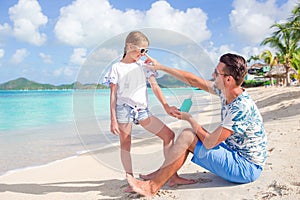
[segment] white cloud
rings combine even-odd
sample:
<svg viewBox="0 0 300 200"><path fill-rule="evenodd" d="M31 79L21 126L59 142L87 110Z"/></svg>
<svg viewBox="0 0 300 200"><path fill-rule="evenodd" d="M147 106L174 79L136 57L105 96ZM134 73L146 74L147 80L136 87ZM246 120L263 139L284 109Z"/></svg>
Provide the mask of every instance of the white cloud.
<svg viewBox="0 0 300 200"><path fill-rule="evenodd" d="M43 53L39 53L40 58L42 59L44 63L50 64L53 63L51 56L52 55L48 55Z"/></svg>
<svg viewBox="0 0 300 200"><path fill-rule="evenodd" d="M0 49L0 59L2 59L3 58L5 53L4 49Z"/></svg>
<svg viewBox="0 0 300 200"><path fill-rule="evenodd" d="M0 23L0 34L1 34L5 35L10 33L11 31L11 26L10 28L9 24L5 23L2 25Z"/></svg>
<svg viewBox="0 0 300 200"><path fill-rule="evenodd" d="M275 53L274 49L270 48L271 47L261 46L257 47L256 45L256 47L252 46L247 46L241 49L241 51L242 55L246 58L244 59L248 59L252 56L256 56L261 55L259 54L266 50L270 50L274 56L275 54Z"/></svg>
<svg viewBox="0 0 300 200"><path fill-rule="evenodd" d="M58 39L67 44L73 45L86 46L96 45L101 41L121 32L124 32L127 25L131 26L136 23L134 21L141 19L136 12L131 10L124 13L112 7L107 0L76 0L71 5L61 8L60 12L60 16L56 24L55 28L55 32Z"/></svg>
<svg viewBox="0 0 300 200"><path fill-rule="evenodd" d="M62 67L57 69L53 71L53 75L57 77L59 76L63 76L68 77L74 76L75 73L73 72L75 71L72 67L68 66L64 67Z"/></svg>
<svg viewBox="0 0 300 200"><path fill-rule="evenodd" d="M110 64L114 61L118 59L119 60L121 56L116 49L112 48L108 48L101 46L99 46L99 47L95 49L90 53L85 62L78 71L76 79L80 82L85 83L93 83L98 82L99 78L102 79L101 77L107 72L107 68L111 66Z"/></svg>
<svg viewBox="0 0 300 200"><path fill-rule="evenodd" d="M19 2L15 5L13 7L9 8L9 12L10 18L13 22L13 35L18 39L25 42L40 46L41 45L46 41L46 34L44 33L40 33L39 30L40 27L47 24L48 18L42 13L41 8L37 0L19 0Z"/></svg>
<svg viewBox="0 0 300 200"><path fill-rule="evenodd" d="M14 64L18 64L22 62L29 54L29 53L26 49L22 48L23 49L17 49L15 53L11 58L11 62Z"/></svg>
<svg viewBox="0 0 300 200"><path fill-rule="evenodd" d="M299 4L299 0L288 0L287 2L277 9L276 16L277 17L276 20L282 19L286 19L291 16L291 12L295 7L295 6Z"/></svg>
<svg viewBox="0 0 300 200"><path fill-rule="evenodd" d="M232 45L222 45L218 47L214 47L212 43L211 45L212 45L209 49L208 54L211 60L214 63L215 67L218 63L221 55L225 54L226 53L235 53L240 54L233 50L234 49ZM211 69L210 71L210 75L212 73Z"/></svg>
<svg viewBox="0 0 300 200"><path fill-rule="evenodd" d="M67 44L75 46L88 46L95 45L105 40L122 33L137 29L148 28L156 28L167 29L177 31L190 37L195 41L200 42L209 38L211 33L208 31L206 26L207 16L200 8L187 9L186 11L181 11L173 8L165 1L158 1L152 4L152 7L147 11L131 10L123 11L113 8L107 0L76 0L71 5L61 8L60 15L55 27L55 34L59 40Z"/></svg>
<svg viewBox="0 0 300 200"><path fill-rule="evenodd" d="M260 3L253 0L236 0L233 4L234 10L232 10L229 16L232 30L242 39L251 43L257 43L261 42L264 37L270 33L270 27L274 22L274 9L276 9L274 3L273 5L268 1L264 3Z"/></svg>
<svg viewBox="0 0 300 200"><path fill-rule="evenodd" d="M73 50L73 54L70 57L70 62L73 64L77 65L81 65L85 62L87 54L87 50L84 48L76 48Z"/></svg>
<svg viewBox="0 0 300 200"><path fill-rule="evenodd" d="M178 32L184 34L188 36L193 40L200 43L202 41L209 39L211 35L206 26L207 16L200 8L190 8L186 10L186 12L182 11L172 8L168 2L164 1L158 1L153 3L151 9L146 12L145 18L142 22L141 26L144 25L149 27L166 29Z"/></svg>
<svg viewBox="0 0 300 200"><path fill-rule="evenodd" d="M271 33L270 26L274 24L277 20L282 19L286 19L290 14L291 10L295 4L296 0L291 0L286 3L280 7L277 6L275 0L268 0L263 2L259 2L255 0L236 0L232 3L234 8L230 13L229 17L231 24L232 31L247 44L253 44L262 42L263 38L267 37Z"/></svg>

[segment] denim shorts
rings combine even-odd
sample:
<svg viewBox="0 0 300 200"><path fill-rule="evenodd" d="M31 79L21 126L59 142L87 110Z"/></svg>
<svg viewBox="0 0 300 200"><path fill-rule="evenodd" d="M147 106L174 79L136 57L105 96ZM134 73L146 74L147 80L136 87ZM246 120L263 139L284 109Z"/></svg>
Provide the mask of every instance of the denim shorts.
<svg viewBox="0 0 300 200"><path fill-rule="evenodd" d="M126 104L121 104L123 105L116 105L116 116L118 123L125 123L134 122L135 124L139 124L139 121L141 121L151 116L152 115L148 109L149 108L141 109L136 109Z"/></svg>
<svg viewBox="0 0 300 200"><path fill-rule="evenodd" d="M202 167L219 176L228 181L236 183L248 183L253 181L257 179L260 175L262 171L262 167L251 162L247 160L235 151L232 150L227 147L226 144L222 143L215 147L211 149L206 149L200 140L199 140L194 150L194 155L191 161Z"/></svg>

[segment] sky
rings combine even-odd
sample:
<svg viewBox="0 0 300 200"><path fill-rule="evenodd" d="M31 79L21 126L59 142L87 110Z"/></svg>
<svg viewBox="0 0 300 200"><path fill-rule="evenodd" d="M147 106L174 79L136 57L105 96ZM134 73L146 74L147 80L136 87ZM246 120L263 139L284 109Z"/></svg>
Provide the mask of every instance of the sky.
<svg viewBox="0 0 300 200"><path fill-rule="evenodd" d="M146 34L150 41L149 54L164 64L192 71L197 69L203 77L208 78L221 55L228 52L240 54L247 59L252 55L256 55L269 47L259 45L263 40L272 33L270 26L275 23L284 21L291 15L291 11L299 1L295 0L193 0L186 1L172 0L151 0L147 1L127 0L8 0L0 0L0 83L22 77L42 83L48 83L56 85L72 83L80 79L83 73L85 82L99 81L109 65L121 57L125 38L130 31L140 30ZM98 62L92 62L95 57ZM95 64L94 68L87 67ZM196 48L190 48L191 44Z"/></svg>

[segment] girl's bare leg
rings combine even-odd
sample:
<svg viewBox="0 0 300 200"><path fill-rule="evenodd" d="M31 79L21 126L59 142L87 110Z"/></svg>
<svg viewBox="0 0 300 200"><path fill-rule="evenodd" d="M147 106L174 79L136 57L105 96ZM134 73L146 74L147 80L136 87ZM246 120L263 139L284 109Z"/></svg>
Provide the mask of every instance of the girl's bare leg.
<svg viewBox="0 0 300 200"><path fill-rule="evenodd" d="M132 164L131 153L130 155L131 145L131 136L132 124L130 123L119 123L120 135L119 133L120 143L120 151L121 161L127 177L127 174L133 176ZM133 191L131 187L129 185L128 188L126 188L125 192L131 192Z"/></svg>

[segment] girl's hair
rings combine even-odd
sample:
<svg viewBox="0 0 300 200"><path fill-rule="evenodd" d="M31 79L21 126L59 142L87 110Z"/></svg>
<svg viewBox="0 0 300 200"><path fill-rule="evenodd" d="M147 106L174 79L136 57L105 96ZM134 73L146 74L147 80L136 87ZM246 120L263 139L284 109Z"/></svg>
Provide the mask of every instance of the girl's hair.
<svg viewBox="0 0 300 200"><path fill-rule="evenodd" d="M235 79L236 83L236 85L240 86L243 83L245 75L247 74L247 65L245 59L241 56L234 54L233 54L228 53L221 56L220 61L221 62L225 64L225 68L223 70L226 75L230 75L231 76Z"/></svg>
<svg viewBox="0 0 300 200"><path fill-rule="evenodd" d="M138 31L133 31L131 32L130 32L126 38L125 43L123 58L126 56L127 46L130 43L138 46L143 43L147 43L149 46L149 41L146 35L145 36L142 32Z"/></svg>

